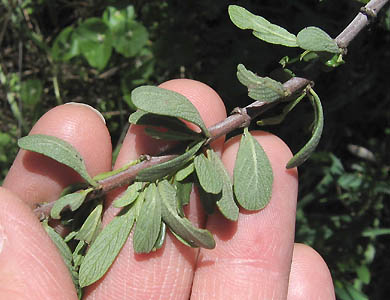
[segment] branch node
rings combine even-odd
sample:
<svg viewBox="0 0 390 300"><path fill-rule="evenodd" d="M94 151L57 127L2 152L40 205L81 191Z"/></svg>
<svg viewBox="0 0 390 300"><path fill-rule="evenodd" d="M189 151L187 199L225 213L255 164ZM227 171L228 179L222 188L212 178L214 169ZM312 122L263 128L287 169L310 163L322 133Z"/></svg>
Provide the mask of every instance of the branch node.
<svg viewBox="0 0 390 300"><path fill-rule="evenodd" d="M243 116L244 120L240 126L238 127L242 128L247 127L249 126L251 122L251 118L248 114L246 109L244 108L237 107L232 110L231 114L238 114L242 116Z"/></svg>
<svg viewBox="0 0 390 300"><path fill-rule="evenodd" d="M361 7L360 10L360 12L366 16L370 20L368 21L373 21L371 20L377 17L377 13L374 9L367 7Z"/></svg>

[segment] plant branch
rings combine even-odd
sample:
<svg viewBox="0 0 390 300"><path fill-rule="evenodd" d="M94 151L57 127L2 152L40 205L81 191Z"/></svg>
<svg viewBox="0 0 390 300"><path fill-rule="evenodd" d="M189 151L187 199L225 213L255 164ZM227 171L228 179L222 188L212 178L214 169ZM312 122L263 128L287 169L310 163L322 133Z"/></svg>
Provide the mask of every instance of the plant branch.
<svg viewBox="0 0 390 300"><path fill-rule="evenodd" d="M271 103L256 101L249 105L243 108L236 108L231 115L219 123L212 126L208 129L211 135L209 142L229 133L236 129L248 126L252 120L259 116L285 98L285 96ZM90 199L98 197L118 187L130 184L136 177L138 173L142 170L170 160L178 156L177 155L169 155L150 157L144 161L110 177L104 179L98 182L100 187L89 195ZM349 44L364 27L368 25L370 20L368 16L375 17L379 10L390 0L371 0L358 14L353 20L335 39L339 47L346 49ZM298 77L294 77L284 83L283 86L287 92L287 97L300 92L305 88L312 83L309 79ZM33 212L41 219L49 215L50 210L54 202L37 207Z"/></svg>

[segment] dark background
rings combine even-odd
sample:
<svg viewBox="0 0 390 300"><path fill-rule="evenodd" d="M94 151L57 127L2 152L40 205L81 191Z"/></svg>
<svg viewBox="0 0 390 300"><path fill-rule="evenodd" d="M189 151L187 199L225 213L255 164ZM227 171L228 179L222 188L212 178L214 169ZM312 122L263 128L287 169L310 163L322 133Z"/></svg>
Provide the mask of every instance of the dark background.
<svg viewBox="0 0 390 300"><path fill-rule="evenodd" d="M0 158L1 174L0 179L4 177L17 152L16 140L25 134L42 114L55 105L71 101L88 103L102 111L107 120L117 151L130 109L129 93L132 89L143 84L158 84L166 80L182 77L191 78L207 83L219 93L230 111L237 106L245 106L251 102L235 76L237 63L243 63L249 69L262 76L267 76L280 66L277 62L284 56L294 57L300 54L298 50L267 44L253 37L250 32L238 29L230 21L227 12L228 4L238 4L295 34L306 26L318 26L335 38L355 16L364 2L352 0L296 1L291 0L253 1L198 0L194 1L95 1L11 0L0 3L0 106ZM332 70L327 70L315 77L315 89L322 99L325 115L325 126L322 139L315 155L300 168L300 193L297 214L296 240L311 245L323 256L332 272L338 299L385 299L389 292L388 281L390 265L388 251L390 228L389 208L390 130L390 9L388 4L373 22L352 42L345 57L346 64ZM92 66L81 51L70 58L65 57L66 52L58 52L58 36L69 26L74 33L90 18L101 19L108 6L112 6L117 10L125 9L132 4L135 14L131 24L141 29L132 36L140 47L129 54L113 49L104 67ZM304 100L280 125L264 128L282 137L295 153L309 137L312 112L309 102ZM350 145L356 145L371 152L361 155L350 150ZM300 69L298 64L293 70L300 74Z"/></svg>

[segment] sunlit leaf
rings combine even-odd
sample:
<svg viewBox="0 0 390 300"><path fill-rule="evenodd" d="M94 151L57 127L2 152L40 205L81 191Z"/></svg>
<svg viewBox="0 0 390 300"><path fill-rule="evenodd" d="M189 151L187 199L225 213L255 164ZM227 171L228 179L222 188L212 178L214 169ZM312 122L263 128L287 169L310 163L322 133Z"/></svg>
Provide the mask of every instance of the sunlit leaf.
<svg viewBox="0 0 390 300"><path fill-rule="evenodd" d="M113 206L116 207L123 207L132 203L136 200L140 193L143 187L143 183L141 182L135 182L128 186L128 187L124 193L113 202Z"/></svg>
<svg viewBox="0 0 390 300"><path fill-rule="evenodd" d="M286 92L283 86L280 82L274 80L268 77L261 77L246 69L244 65L239 64L237 68L237 77L240 82L248 88L248 96L253 99L264 102L272 102L286 96Z"/></svg>
<svg viewBox="0 0 390 300"><path fill-rule="evenodd" d="M194 160L194 164L197 176L200 184L204 190L209 193L216 194L220 193L222 189L222 180L216 170L214 166L208 158L207 159L203 153L197 156L196 156Z"/></svg>
<svg viewBox="0 0 390 300"><path fill-rule="evenodd" d="M82 240L86 242L87 244L91 244L94 240L95 239L100 228L103 206L102 204L98 204L93 211L92 211L83 224L75 237L75 239Z"/></svg>
<svg viewBox="0 0 390 300"><path fill-rule="evenodd" d="M23 137L18 140L18 146L23 149L39 153L49 157L73 169L83 178L89 183L93 186L97 186L97 182L92 179L87 172L85 164L83 159L79 153L72 145L65 141L55 137L41 134L36 134Z"/></svg>
<svg viewBox="0 0 390 300"><path fill-rule="evenodd" d="M189 165L182 169L177 172L175 178L177 181L181 181L188 177L188 176L194 172L194 164L192 161Z"/></svg>
<svg viewBox="0 0 390 300"><path fill-rule="evenodd" d="M315 150L320 140L322 134L324 122L323 110L322 107L321 102L317 94L311 89L308 95L314 109L315 118L314 123L313 131L312 132L312 136L309 140L290 160L287 164L286 168L293 168L298 166L305 162Z"/></svg>
<svg viewBox="0 0 390 300"><path fill-rule="evenodd" d="M50 215L53 219L60 219L61 217L60 215L63 210L68 207L71 211L74 211L78 209L83 203L87 196L87 195L94 189L91 188L77 192L63 196L57 200L56 201L53 206L51 210Z"/></svg>
<svg viewBox="0 0 390 300"><path fill-rule="evenodd" d="M104 275L119 253L127 239L134 223L135 211L131 208L124 208L119 215L115 216L111 222L105 227L103 229L89 249L80 267L79 274L79 278L80 286L83 287L87 286L97 281Z"/></svg>
<svg viewBox="0 0 390 300"><path fill-rule="evenodd" d="M161 220L161 201L156 185L153 183L146 188L145 193L145 200L140 211L139 215L137 219L133 237L133 246L136 253L149 253L153 248L158 238L160 232Z"/></svg>
<svg viewBox="0 0 390 300"><path fill-rule="evenodd" d="M321 29L317 27L306 27L298 33L297 37L298 45L302 48L306 50L313 51L323 51L333 53L340 53L341 51L337 44L335 40L330 37L326 32Z"/></svg>
<svg viewBox="0 0 390 300"><path fill-rule="evenodd" d="M230 18L235 25L241 29L249 29L253 30L253 34L258 38L268 43L277 44L290 47L297 47L297 41L296 36L290 33L285 29L277 25L271 23L267 20L261 16L257 16L253 14L244 8L236 5L229 5L228 11Z"/></svg>
<svg viewBox="0 0 390 300"><path fill-rule="evenodd" d="M158 183L158 188L162 202L161 201L162 207L162 218L164 221L174 233L182 238L187 243L193 247L201 247L209 249L213 249L215 246L215 242L210 232L204 229L197 228L187 219L179 216L177 210L176 193L176 189L167 181L165 180Z"/></svg>
<svg viewBox="0 0 390 300"><path fill-rule="evenodd" d="M196 152L200 149L204 142L205 141L201 141L196 144L191 148L183 154L171 160L145 169L141 171L137 174L136 180L140 181L149 182L153 182L166 176L174 173L185 165L188 161L192 159Z"/></svg>
<svg viewBox="0 0 390 300"><path fill-rule="evenodd" d="M203 131L205 135L209 136L208 131L199 113L193 104L184 96L176 92L153 86L142 86L133 90L131 98L133 103L138 109L158 115L169 116L183 119L195 124Z"/></svg>
<svg viewBox="0 0 390 300"><path fill-rule="evenodd" d="M208 150L207 153L208 156L212 162L215 169L219 174L219 175L222 180L222 192L220 198L216 202L216 204L222 214L228 219L234 221L238 220L239 209L234 199L233 188L232 182L230 176L227 171L223 163L217 154L212 150Z"/></svg>
<svg viewBox="0 0 390 300"><path fill-rule="evenodd" d="M263 149L256 139L250 134L246 127L242 136L235 164L233 176L234 188L234 193L239 204L244 208L250 210L258 210L264 208L269 202L271 197L273 180L273 174L271 166L267 156Z"/></svg>

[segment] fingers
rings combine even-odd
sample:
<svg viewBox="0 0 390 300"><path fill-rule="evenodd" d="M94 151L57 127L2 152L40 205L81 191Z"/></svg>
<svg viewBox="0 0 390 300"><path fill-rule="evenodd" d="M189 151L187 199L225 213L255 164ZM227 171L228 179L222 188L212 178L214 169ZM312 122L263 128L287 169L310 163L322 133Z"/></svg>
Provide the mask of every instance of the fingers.
<svg viewBox="0 0 390 300"><path fill-rule="evenodd" d="M109 134L101 115L92 108L86 105L76 104L66 104L55 108L43 115L32 129L30 134L45 134L55 136L68 142L74 146L80 153L85 160L86 166L89 173L92 176L111 169L111 142ZM50 202L56 200L64 187L75 182L81 181L81 178L71 169L49 158L42 155L23 150L20 150L4 182L3 186L12 191L27 203L32 206L41 202Z"/></svg>
<svg viewBox="0 0 390 300"><path fill-rule="evenodd" d="M289 283L288 295L287 300L319 299L324 300L335 300L335 295L332 280L328 267L320 255L316 251L309 247L302 244L295 244L294 247Z"/></svg>
<svg viewBox="0 0 390 300"><path fill-rule="evenodd" d="M96 299L188 299L190 293L194 267L196 261L198 250L184 246L168 234L163 248L154 253L146 255L138 255L134 253L131 238L127 241L113 265L101 281L86 290L87 296ZM199 82L191 80L172 80L161 85L161 87L179 92L187 97L199 111L206 125L210 126L224 119L226 114L222 100L211 88ZM135 159L141 154L156 154L164 148L164 143L158 143L144 134L141 126L131 126L125 139L115 167L119 167L131 160ZM202 215L198 213L199 203L195 201L193 193L188 215L195 224L202 224ZM105 223L112 218L116 210L110 206L105 216ZM223 138L214 144L217 149L221 150Z"/></svg>
<svg viewBox="0 0 390 300"><path fill-rule="evenodd" d="M297 189L297 176L296 169L286 170L285 165L291 157L291 153L287 146L275 136L260 131L250 132L260 143L270 159L274 175L274 179L271 202L262 210L255 212L241 211L239 218L237 223L228 221L217 215L212 215L208 220L207 227L215 236L217 245L215 249L210 251L202 249L199 256L192 291L191 299L286 299L293 246ZM232 175L240 137L234 137L225 144L222 160Z"/></svg>
<svg viewBox="0 0 390 300"><path fill-rule="evenodd" d="M5 189L0 187L0 299L29 299L33 300L38 299L77 299L76 292L68 271L58 251L29 207L13 194Z"/></svg>

